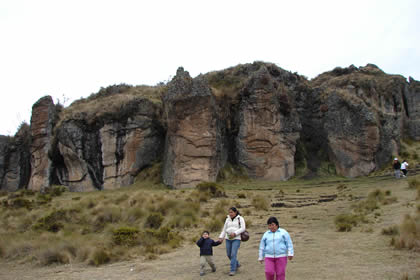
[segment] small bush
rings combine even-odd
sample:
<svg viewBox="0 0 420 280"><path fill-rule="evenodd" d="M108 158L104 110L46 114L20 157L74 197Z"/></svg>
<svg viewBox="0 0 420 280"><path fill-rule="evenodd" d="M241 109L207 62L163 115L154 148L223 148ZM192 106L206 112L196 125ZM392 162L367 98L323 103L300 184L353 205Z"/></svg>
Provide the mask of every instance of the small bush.
<svg viewBox="0 0 420 280"><path fill-rule="evenodd" d="M391 245L398 249L404 249L402 248L412 249L420 252L420 216L418 213L417 216L413 217L410 215L406 215L402 223L399 227L399 232L398 236L392 238Z"/></svg>
<svg viewBox="0 0 420 280"><path fill-rule="evenodd" d="M61 196L65 191L66 193L67 189L65 186L52 186L46 190L46 193L50 194L51 196L56 197Z"/></svg>
<svg viewBox="0 0 420 280"><path fill-rule="evenodd" d="M200 192L205 192L209 193L212 198L222 197L226 197L225 191L223 187L223 186L213 182L202 182L196 186L196 189Z"/></svg>
<svg viewBox="0 0 420 280"><path fill-rule="evenodd" d="M411 179L408 181L408 185L410 189L418 189L416 188L420 187L420 181L419 181L416 179Z"/></svg>
<svg viewBox="0 0 420 280"><path fill-rule="evenodd" d="M269 207L269 200L265 197L261 195L257 195L252 198L252 202L251 202L253 206L254 206L256 210L263 210L267 211Z"/></svg>
<svg viewBox="0 0 420 280"><path fill-rule="evenodd" d="M62 221L66 221L67 219L66 211L64 210L57 210L59 211L54 211L49 214L48 215L41 218L34 224L33 229L36 230L45 230L51 232L57 232L63 228L65 226L60 222Z"/></svg>
<svg viewBox="0 0 420 280"><path fill-rule="evenodd" d="M147 218L145 223L145 227L156 229L158 229L161 225L164 219L164 217L159 213L151 213Z"/></svg>
<svg viewBox="0 0 420 280"><path fill-rule="evenodd" d="M111 258L111 256L109 252L103 248L99 248L95 249L90 258L89 263L91 265L99 266L100 265L110 262Z"/></svg>
<svg viewBox="0 0 420 280"><path fill-rule="evenodd" d="M50 265L55 263L60 264L68 264L70 261L69 255L64 251L60 250L60 248L53 247L49 247L41 250L41 251L38 255L38 259L41 264L44 265Z"/></svg>
<svg viewBox="0 0 420 280"><path fill-rule="evenodd" d="M397 235L399 233L399 229L397 225L396 227L395 225L393 226L388 227L390 228L386 228L382 229L382 234L385 235Z"/></svg>
<svg viewBox="0 0 420 280"><path fill-rule="evenodd" d="M40 205L43 205L48 203L52 201L52 199L51 195L47 194L38 193L36 196L36 203Z"/></svg>
<svg viewBox="0 0 420 280"><path fill-rule="evenodd" d="M218 219L211 219L209 222L205 223L205 227L211 232L217 232L221 230L224 225L224 222L222 220Z"/></svg>
<svg viewBox="0 0 420 280"><path fill-rule="evenodd" d="M334 220L337 230L341 232L346 232L351 231L352 227L357 225L359 220L358 216L351 214L341 214L337 216L336 216Z"/></svg>
<svg viewBox="0 0 420 280"><path fill-rule="evenodd" d="M8 202L8 206L11 208L17 209L20 208L32 209L33 205L32 201L29 200L21 197L20 197L13 199Z"/></svg>
<svg viewBox="0 0 420 280"><path fill-rule="evenodd" d="M127 246L134 246L138 244L139 230L135 228L129 227L124 227L113 230L112 241L113 239L114 244L118 245Z"/></svg>
<svg viewBox="0 0 420 280"><path fill-rule="evenodd" d="M242 193L238 193L237 196L239 198L246 198L246 194L241 192Z"/></svg>

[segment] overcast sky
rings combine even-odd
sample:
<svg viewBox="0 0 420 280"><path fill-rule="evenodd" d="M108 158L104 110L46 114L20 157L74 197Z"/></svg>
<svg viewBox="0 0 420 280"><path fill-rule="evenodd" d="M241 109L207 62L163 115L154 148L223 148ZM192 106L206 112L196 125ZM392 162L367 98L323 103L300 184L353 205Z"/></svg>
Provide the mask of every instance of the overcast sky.
<svg viewBox="0 0 420 280"><path fill-rule="evenodd" d="M30 122L32 105L42 96L51 95L55 102L59 101L68 105L73 101L113 84L150 85L168 81L181 65L194 77L200 74L258 60L274 63L284 69L312 78L337 66L346 67L352 64L358 67L372 62L388 74L398 74L420 80L420 2L413 0L355 0L351 1L325 0L292 1L200 0L146 0L0 0L0 135L14 135L18 126L24 121Z"/></svg>

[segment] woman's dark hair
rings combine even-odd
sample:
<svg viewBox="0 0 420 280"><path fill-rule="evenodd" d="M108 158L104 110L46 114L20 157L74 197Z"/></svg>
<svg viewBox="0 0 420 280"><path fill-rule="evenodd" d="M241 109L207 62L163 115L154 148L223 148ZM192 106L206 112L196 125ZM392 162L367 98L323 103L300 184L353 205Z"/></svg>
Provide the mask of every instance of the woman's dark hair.
<svg viewBox="0 0 420 280"><path fill-rule="evenodd" d="M235 215L240 215L239 211L236 209L238 208L232 207L228 209L231 210L237 214Z"/></svg>
<svg viewBox="0 0 420 280"><path fill-rule="evenodd" d="M279 226L279 223L276 217L270 217L267 221L267 225L274 223L278 226Z"/></svg>

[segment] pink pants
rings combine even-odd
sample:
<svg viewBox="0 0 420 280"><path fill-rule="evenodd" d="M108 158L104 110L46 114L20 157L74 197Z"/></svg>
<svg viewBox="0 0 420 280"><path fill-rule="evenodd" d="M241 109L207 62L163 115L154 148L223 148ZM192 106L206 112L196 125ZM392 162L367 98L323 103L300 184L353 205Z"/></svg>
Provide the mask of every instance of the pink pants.
<svg viewBox="0 0 420 280"><path fill-rule="evenodd" d="M267 258L267 256L264 260L265 264L265 270L266 280L275 280L273 279L280 280L285 280L285 276L287 261L287 257L273 258Z"/></svg>

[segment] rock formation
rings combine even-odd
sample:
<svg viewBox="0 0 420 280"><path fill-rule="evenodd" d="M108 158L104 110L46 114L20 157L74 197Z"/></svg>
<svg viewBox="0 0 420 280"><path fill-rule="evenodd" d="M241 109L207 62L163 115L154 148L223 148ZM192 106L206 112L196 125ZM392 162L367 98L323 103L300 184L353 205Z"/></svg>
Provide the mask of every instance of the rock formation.
<svg viewBox="0 0 420 280"><path fill-rule="evenodd" d="M221 166L221 155L222 144L220 130L220 125L216 113L216 106L214 97L206 81L202 76L192 79L188 72L184 71L183 68L179 68L176 75L168 85L168 89L166 93L163 97L164 105L164 114L167 127L165 146L163 176L163 181L166 185L178 188L189 187L194 186L203 181L215 181L219 170Z"/></svg>
<svg viewBox="0 0 420 280"><path fill-rule="evenodd" d="M420 140L420 83L410 78L408 83L403 76L387 74L371 63L363 67L336 68L309 81L306 78L282 69L271 63L255 62L209 73L193 78L180 67L171 82L152 87L121 85L105 88L85 99L78 100L65 109L55 104L49 96L41 98L33 107L31 125L23 125L14 137L0 136L0 190L13 191L24 188L42 190L54 184L66 185L71 191L87 191L117 188L133 184L136 178L143 178L144 170L156 163L161 167L162 183L174 188L193 187L203 181L216 181L227 163L241 167L250 178L266 180L286 180L296 175L313 176L326 166L331 173L352 177L367 175L389 163L390 159L399 153L401 139L407 137Z"/></svg>
<svg viewBox="0 0 420 280"><path fill-rule="evenodd" d="M51 162L48 156L48 152L51 147L52 132L54 119L56 114L54 102L50 96L46 96L37 101L32 107L31 128L31 143L30 147L31 161L31 173L28 188L29 189L38 191L50 186L50 178L49 174L51 170Z"/></svg>
<svg viewBox="0 0 420 280"><path fill-rule="evenodd" d="M293 91L286 84L293 80L292 75L285 71L279 72L278 70L273 76L266 67L263 67L252 75L245 86L240 95L240 101L238 114L237 118L239 131L236 137L236 144L237 162L241 165L245 167L251 177L269 180L286 180L295 174L294 156L296 151L295 146L298 139L301 126L299 118L296 112L296 108L293 103L294 98Z"/></svg>

